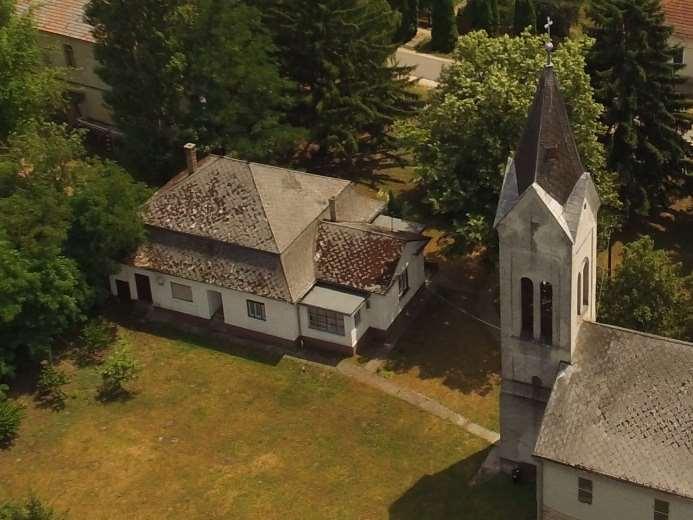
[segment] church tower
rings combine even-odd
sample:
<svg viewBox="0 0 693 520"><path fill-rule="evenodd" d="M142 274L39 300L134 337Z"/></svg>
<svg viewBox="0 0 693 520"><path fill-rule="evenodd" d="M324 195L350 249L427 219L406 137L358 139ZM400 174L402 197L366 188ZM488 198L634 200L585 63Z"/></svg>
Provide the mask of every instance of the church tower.
<svg viewBox="0 0 693 520"><path fill-rule="evenodd" d="M595 294L596 283L597 217L600 201L590 174L584 171L572 131L557 76L550 61L541 74L524 133L515 154L508 162L494 225L498 233L500 245L501 350L502 354L501 431L500 455L503 469L508 472L518 466L531 472L534 467L532 455L546 404L558 372L563 365L571 363L577 333L582 321L596 321Z"/></svg>

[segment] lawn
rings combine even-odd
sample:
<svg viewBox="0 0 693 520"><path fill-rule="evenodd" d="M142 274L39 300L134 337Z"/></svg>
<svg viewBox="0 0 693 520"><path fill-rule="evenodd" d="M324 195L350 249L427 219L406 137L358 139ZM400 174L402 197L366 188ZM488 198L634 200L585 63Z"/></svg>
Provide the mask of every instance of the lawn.
<svg viewBox="0 0 693 520"><path fill-rule="evenodd" d="M20 434L13 447L0 452L0 501L24 497L31 491L60 510L67 510L71 519L186 519L243 518L322 519L533 518L534 501L531 486L513 486L505 476L474 486L469 483L488 451L486 443L405 403L347 379L330 369L268 355L259 356L241 348L229 348L159 330L154 333L127 327L120 329L120 340L130 345L143 368L131 398L107 404L94 399L99 378L94 367L76 368L66 361L61 364L72 376L66 410L58 413L36 407L28 394L20 397L27 408Z"/></svg>

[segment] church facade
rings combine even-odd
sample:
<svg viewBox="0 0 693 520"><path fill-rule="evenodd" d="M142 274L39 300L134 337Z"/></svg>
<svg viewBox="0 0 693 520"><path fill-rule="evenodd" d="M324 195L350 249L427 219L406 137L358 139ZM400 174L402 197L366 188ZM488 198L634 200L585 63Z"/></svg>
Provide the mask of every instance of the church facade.
<svg viewBox="0 0 693 520"><path fill-rule="evenodd" d="M495 220L500 244L501 336L502 370L500 459L505 472L516 470L531 478L536 476L539 519L550 520L638 519L673 520L693 517L693 345L596 323L597 223L600 200L591 175L584 170L555 71L550 63L542 72L524 133L514 156L509 160Z"/></svg>

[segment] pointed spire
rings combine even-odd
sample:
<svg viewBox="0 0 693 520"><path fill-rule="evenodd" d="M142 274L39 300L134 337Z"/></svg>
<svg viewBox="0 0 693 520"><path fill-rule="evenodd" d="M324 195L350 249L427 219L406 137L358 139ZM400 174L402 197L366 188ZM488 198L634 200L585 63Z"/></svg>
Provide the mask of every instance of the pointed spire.
<svg viewBox="0 0 693 520"><path fill-rule="evenodd" d="M547 65L543 70L524 132L514 158L519 196L535 182L562 205L566 203L574 186L584 171L569 120L565 104L553 66Z"/></svg>

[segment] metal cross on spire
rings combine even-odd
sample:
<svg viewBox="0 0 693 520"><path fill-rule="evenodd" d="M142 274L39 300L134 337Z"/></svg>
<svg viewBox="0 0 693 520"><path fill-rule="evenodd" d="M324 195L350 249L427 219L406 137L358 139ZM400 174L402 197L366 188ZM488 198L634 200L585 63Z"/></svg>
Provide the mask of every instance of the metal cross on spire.
<svg viewBox="0 0 693 520"><path fill-rule="evenodd" d="M545 49L547 53L547 66L552 66L552 54L554 47L551 38L551 28L554 22L548 15L547 19L547 23L543 26L547 31L548 40L545 45Z"/></svg>

